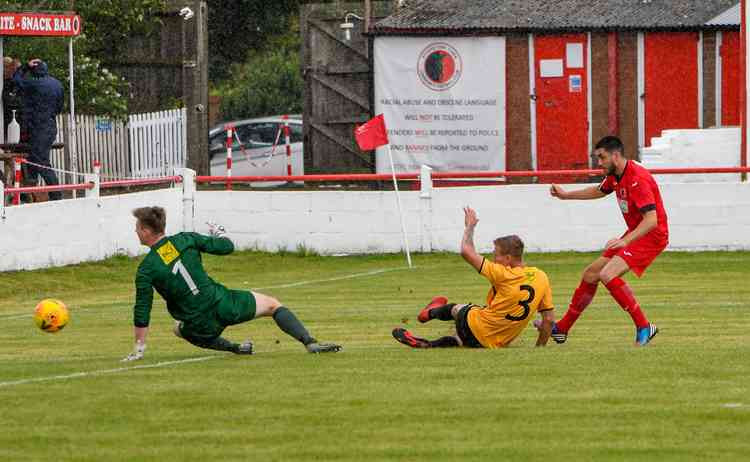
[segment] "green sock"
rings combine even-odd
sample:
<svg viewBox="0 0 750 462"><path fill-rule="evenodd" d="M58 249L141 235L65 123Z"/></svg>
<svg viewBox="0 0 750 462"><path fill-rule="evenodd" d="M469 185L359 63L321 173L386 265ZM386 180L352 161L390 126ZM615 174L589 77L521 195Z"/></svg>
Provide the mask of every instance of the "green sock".
<svg viewBox="0 0 750 462"><path fill-rule="evenodd" d="M303 325L289 309L283 306L281 306L275 310L273 317L280 329L286 333L299 341L304 345L316 342Z"/></svg>

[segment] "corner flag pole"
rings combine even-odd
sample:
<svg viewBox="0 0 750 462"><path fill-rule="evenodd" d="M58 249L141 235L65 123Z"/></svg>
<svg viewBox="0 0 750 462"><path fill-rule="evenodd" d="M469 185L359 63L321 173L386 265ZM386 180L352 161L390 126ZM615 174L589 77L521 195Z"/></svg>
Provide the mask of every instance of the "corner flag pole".
<svg viewBox="0 0 750 462"><path fill-rule="evenodd" d="M403 244L406 252L408 267L412 269L412 264L407 236L405 227L405 223L396 176L390 143L386 145L392 172L392 176L400 220Z"/></svg>

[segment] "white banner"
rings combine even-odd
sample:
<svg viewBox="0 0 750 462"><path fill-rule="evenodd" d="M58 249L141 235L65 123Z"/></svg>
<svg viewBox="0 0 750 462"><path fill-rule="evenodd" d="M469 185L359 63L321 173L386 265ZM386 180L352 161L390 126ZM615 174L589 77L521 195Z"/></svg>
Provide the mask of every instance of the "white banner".
<svg viewBox="0 0 750 462"><path fill-rule="evenodd" d="M376 37L374 45L375 114L384 114L396 170L400 172L413 172L419 170L420 165L427 165L438 171L493 171L505 169L505 121L506 117L505 80L505 39L501 37ZM385 146L376 152L377 173L391 173Z"/></svg>

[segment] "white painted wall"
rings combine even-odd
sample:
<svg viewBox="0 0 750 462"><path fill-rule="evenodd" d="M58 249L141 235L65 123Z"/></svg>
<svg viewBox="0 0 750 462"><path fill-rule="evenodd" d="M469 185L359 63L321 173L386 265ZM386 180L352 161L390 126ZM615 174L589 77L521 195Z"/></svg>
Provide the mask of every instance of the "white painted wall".
<svg viewBox="0 0 750 462"><path fill-rule="evenodd" d="M4 208L0 220L0 271L25 270L99 260L117 254L135 255L147 251L140 245L134 230L135 220L130 213L135 208L148 205L163 206L172 220L167 232L179 232L183 226L181 215L182 205L182 189L167 189L162 190L95 198L91 198L29 204Z"/></svg>
<svg viewBox="0 0 750 462"><path fill-rule="evenodd" d="M416 251L457 251L463 228L463 205L470 205L477 210L480 220L475 237L477 248L489 252L493 238L508 234L518 234L524 239L528 250L545 252L569 250L580 251L600 250L607 240L623 233L625 225L613 196L593 201L560 201L549 196L547 185L517 185L498 187L444 188L431 190L431 198L421 198L418 191L401 192L410 247ZM400 228L393 192L203 192L196 192L195 214L196 230L205 231L205 221L212 219L223 222L239 247L274 251L281 248L293 250L300 244L324 254L392 252L401 250ZM750 250L750 184L734 183L664 184L661 189L670 220L671 236L670 248L674 250L739 249Z"/></svg>
<svg viewBox="0 0 750 462"><path fill-rule="evenodd" d="M327 253L361 253L396 252L401 249L401 233L394 193L382 192L328 191L318 192L254 192L200 191L196 193L195 212L196 231L206 230L205 221L212 219L222 223L232 235L234 241L239 247L275 251L281 248L295 250L298 244ZM402 204L406 218L406 227L412 249L419 248L420 213L418 192L402 193Z"/></svg>
<svg viewBox="0 0 750 462"><path fill-rule="evenodd" d="M134 232L133 208L148 205L159 205L168 209L168 234L190 229L206 233L205 221L212 219L224 225L239 249L257 248L272 251L282 248L293 250L300 244L324 254L398 252L402 246L394 192L308 191L288 192L198 191L184 199L182 187L108 197L58 201L5 208L0 225L0 271L57 266L101 259L120 253L133 255L145 253ZM480 220L474 240L482 252L490 251L494 237L509 234L521 235L529 251L600 250L607 240L623 233L624 223L613 197L590 201L560 201L549 196L547 185L517 185L513 186L456 188L401 192L410 246L415 251L457 251L463 228L462 206L469 205L477 210ZM750 249L750 183L663 184L661 188L670 220L671 250Z"/></svg>
<svg viewBox="0 0 750 462"><path fill-rule="evenodd" d="M652 138L652 146L645 148L641 148L641 162L646 168L650 168L740 167L741 132L739 127L723 127L721 128L664 130L660 137ZM738 182L741 174L710 174L706 175L692 174L690 175L655 175L659 184L672 183L725 182Z"/></svg>

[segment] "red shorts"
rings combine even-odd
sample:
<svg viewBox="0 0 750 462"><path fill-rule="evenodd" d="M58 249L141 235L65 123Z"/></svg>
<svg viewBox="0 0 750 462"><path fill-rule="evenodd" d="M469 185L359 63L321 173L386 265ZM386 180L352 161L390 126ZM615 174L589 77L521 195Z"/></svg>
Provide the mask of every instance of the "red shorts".
<svg viewBox="0 0 750 462"><path fill-rule="evenodd" d="M648 237L644 237L621 248L604 250L602 256L606 258L611 258L617 255L625 261L636 276L640 277L650 265L653 261L667 246L668 242L656 242Z"/></svg>

